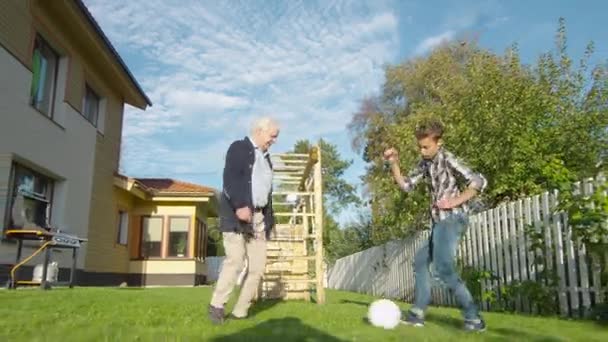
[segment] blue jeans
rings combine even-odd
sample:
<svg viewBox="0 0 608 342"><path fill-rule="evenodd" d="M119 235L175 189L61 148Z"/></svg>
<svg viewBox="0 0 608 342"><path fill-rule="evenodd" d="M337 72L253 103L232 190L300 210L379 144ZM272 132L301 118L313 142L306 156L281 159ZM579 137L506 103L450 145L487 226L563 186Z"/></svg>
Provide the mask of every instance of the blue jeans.
<svg viewBox="0 0 608 342"><path fill-rule="evenodd" d="M421 317L431 301L431 277L429 269L432 260L436 275L446 284L455 296L462 308L465 319L479 319L479 314L478 309L469 291L458 275L455 266L456 252L462 235L468 223L467 217L461 214L456 214L434 224L430 241L417 251L414 262L415 280L415 302L412 311Z"/></svg>

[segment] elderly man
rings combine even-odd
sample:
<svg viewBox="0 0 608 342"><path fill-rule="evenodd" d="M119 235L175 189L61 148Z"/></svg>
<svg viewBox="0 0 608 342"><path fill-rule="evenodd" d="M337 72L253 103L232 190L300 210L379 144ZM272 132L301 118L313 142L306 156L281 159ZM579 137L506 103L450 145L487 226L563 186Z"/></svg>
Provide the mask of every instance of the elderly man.
<svg viewBox="0 0 608 342"><path fill-rule="evenodd" d="M248 273L242 285L240 295L231 316L236 319L246 318L250 305L265 269L266 259L266 242L274 225L272 205L272 166L268 150L271 145L275 143L279 134L278 124L273 119L265 117L256 120L252 127L250 136L232 143L227 152L223 176L223 189L220 202L220 224L226 256L209 306L209 318L216 325L224 322L224 305L228 300L240 272L243 268L246 257L248 261Z"/></svg>

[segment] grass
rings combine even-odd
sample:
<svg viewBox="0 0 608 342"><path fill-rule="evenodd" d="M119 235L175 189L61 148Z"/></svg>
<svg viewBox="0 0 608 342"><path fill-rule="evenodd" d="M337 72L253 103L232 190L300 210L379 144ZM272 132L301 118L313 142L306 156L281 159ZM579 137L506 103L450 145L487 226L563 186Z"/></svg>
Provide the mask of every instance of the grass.
<svg viewBox="0 0 608 342"><path fill-rule="evenodd" d="M433 308L429 310L428 323L423 329L401 325L392 331L370 326L365 320L367 306L376 298L348 292L328 291L326 305L295 301L263 301L255 304L251 310L252 318L240 321L230 321L222 326L211 326L206 314L211 287L193 288L79 288L71 289L0 291L0 341L217 341L335 341L458 341L608 341L608 329L592 322L492 313L484 314L489 329L483 333L467 333L462 331L459 311L447 308ZM399 303L405 310L409 304Z"/></svg>

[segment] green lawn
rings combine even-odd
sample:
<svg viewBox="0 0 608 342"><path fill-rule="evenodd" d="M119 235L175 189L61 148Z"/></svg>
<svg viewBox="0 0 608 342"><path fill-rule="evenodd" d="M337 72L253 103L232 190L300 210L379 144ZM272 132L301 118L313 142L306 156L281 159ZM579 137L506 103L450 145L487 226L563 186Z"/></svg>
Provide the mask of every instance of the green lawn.
<svg viewBox="0 0 608 342"><path fill-rule="evenodd" d="M161 341L331 341L458 341L608 341L608 328L589 322L490 313L484 314L489 328L485 333L472 334L461 331L461 320L458 311L453 309L431 308L427 325L422 329L402 325L389 331L373 327L365 322L367 306L375 298L364 295L335 291L327 291L328 302L321 306L312 303L292 301L288 302L264 301L255 305L252 310L253 317L243 321L230 321L222 326L212 326L206 317L206 310L211 291L209 287L194 288L155 288L151 289L117 288L79 288L71 289L0 291L0 341ZM407 304L399 303L404 308L408 308Z"/></svg>

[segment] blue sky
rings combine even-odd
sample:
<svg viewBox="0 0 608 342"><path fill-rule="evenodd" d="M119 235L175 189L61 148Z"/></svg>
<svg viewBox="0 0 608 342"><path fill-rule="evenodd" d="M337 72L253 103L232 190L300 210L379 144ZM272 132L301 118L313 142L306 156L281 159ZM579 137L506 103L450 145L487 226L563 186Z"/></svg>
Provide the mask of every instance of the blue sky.
<svg viewBox="0 0 608 342"><path fill-rule="evenodd" d="M135 177L169 177L220 188L224 154L230 142L246 135L252 119L257 115L268 114L276 117L282 125L281 136L272 151L285 152L299 139L315 140L322 137L337 145L343 156L356 161L345 177L358 185L358 176L363 173L363 163L351 148L346 126L362 97L378 93L383 80L383 66L428 53L441 41L475 36L482 46L500 53L513 43L518 43L523 61L530 64L543 52L552 49L559 16L566 17L569 53L580 58L588 41L595 41L594 63L608 61L608 28L605 15L608 11L608 2L598 0L576 1L398 1L384 0L362 1L294 1L102 0L84 0L86 4L153 102L153 106L144 112L127 106L124 129L124 170L127 175ZM340 221L348 221L353 215L344 212Z"/></svg>

